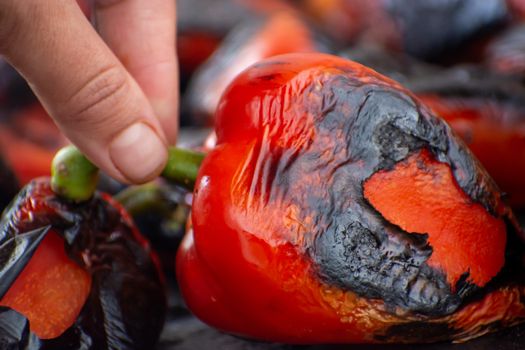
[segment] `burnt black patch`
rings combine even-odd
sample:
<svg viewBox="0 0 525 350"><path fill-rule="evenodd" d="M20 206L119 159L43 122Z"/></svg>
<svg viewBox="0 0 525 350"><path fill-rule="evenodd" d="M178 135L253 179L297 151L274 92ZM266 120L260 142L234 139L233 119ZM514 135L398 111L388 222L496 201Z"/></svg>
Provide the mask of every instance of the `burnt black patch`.
<svg viewBox="0 0 525 350"><path fill-rule="evenodd" d="M438 161L449 164L459 186L473 201L482 204L492 215L497 215L498 191L491 179L463 144L443 121L433 116L408 93L375 76L370 77L366 84L349 74L334 75L306 89L303 95L308 96L307 115L313 115L316 139L299 149L285 151L275 148L264 159L293 159L286 167L278 167L273 171L281 189L293 186L285 179L294 179L309 174L321 179L322 183L301 194L301 206L305 206L305 213L316 213L312 246L307 252L315 263L319 275L327 282L365 297L382 299L393 312L398 307L415 313L434 316L448 315L458 309L464 300L475 293L480 288L468 282L468 270L456 287L449 286L444 272L431 267L426 263L433 251L427 242L425 232L409 233L390 223L367 202L363 194L363 183L377 171L391 169L394 165L423 149L429 150Z"/></svg>
<svg viewBox="0 0 525 350"><path fill-rule="evenodd" d="M431 248L425 244L424 235L420 235L419 243L392 225L387 225L383 230L379 229L374 232L364 226L374 226L368 220L364 220L353 211L349 211L338 218L336 227L328 231L317 239L316 252L317 264L321 267L321 275L332 282L345 289L349 289L360 295L384 300L388 306L397 306L423 314L446 314L455 310L461 302L461 298L452 292L443 274L429 267L425 262L432 253ZM398 235L398 240L388 239L388 235Z"/></svg>

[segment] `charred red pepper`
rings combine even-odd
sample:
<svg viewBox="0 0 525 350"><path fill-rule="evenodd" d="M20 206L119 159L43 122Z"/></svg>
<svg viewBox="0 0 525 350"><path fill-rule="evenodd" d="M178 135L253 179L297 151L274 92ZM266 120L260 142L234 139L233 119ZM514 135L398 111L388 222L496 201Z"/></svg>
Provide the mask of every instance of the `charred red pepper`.
<svg viewBox="0 0 525 350"><path fill-rule="evenodd" d="M0 338L8 348L40 349L49 348L124 349L148 349L154 347L163 325L166 305L163 284L157 260L123 208L107 194L95 192L97 170L74 149L67 149L55 157L53 180L43 178L32 181L21 191L4 214L0 223Z"/></svg>
<svg viewBox="0 0 525 350"><path fill-rule="evenodd" d="M510 209L501 199L501 194L490 177L446 123L437 118L408 91L396 83L356 63L323 54L279 56L260 62L238 76L224 94L217 112L217 145L206 157L197 177L191 216L193 226L182 243L176 266L181 289L189 308L205 322L224 331L251 338L290 343L398 342L426 342L444 340L466 340L496 329L525 321L525 282L523 278L523 236Z"/></svg>

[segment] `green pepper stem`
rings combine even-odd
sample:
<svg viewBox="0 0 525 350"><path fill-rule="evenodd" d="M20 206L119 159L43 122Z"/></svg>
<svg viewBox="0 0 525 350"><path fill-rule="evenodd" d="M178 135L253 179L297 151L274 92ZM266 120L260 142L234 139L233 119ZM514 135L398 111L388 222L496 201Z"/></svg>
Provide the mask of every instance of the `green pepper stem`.
<svg viewBox="0 0 525 350"><path fill-rule="evenodd" d="M75 146L67 146L58 151L52 162L51 171L51 186L54 192L59 196L75 202L81 202L90 199L95 191L98 181L98 168L93 165Z"/></svg>
<svg viewBox="0 0 525 350"><path fill-rule="evenodd" d="M81 202L90 199L95 192L98 181L98 168L94 165L74 146L67 146L58 151L53 160L51 170L51 185L54 192L61 197L76 202ZM171 182L193 191L193 189L199 168L205 155L202 153L180 148L172 147L169 150L169 155L167 164L161 175Z"/></svg>
<svg viewBox="0 0 525 350"><path fill-rule="evenodd" d="M162 176L171 182L182 186L189 190L193 190L200 166L206 154L203 153L181 148L172 147L169 150L168 162L162 173Z"/></svg>

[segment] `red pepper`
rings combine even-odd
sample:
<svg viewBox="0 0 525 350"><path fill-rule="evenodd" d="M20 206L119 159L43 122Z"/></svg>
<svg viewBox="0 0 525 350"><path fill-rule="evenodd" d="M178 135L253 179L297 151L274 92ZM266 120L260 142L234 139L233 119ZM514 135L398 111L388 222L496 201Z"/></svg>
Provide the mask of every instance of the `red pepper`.
<svg viewBox="0 0 525 350"><path fill-rule="evenodd" d="M250 338L289 343L419 342L470 339L495 329L525 321L525 282L522 277L524 246L514 217L491 178L465 146L442 120L434 116L409 92L396 83L358 64L336 57L319 54L282 55L257 63L237 77L224 94L216 115L217 144L205 158L196 180L192 210L192 225L179 250L176 266L182 293L190 309L203 321L224 331Z"/></svg>
<svg viewBox="0 0 525 350"><path fill-rule="evenodd" d="M0 223L0 339L11 348L25 348L31 338L31 349L50 348L82 348L93 349L114 348L123 349L152 348L156 342L164 323L165 305L164 286L157 259L152 253L148 243L140 234L123 208L107 194L94 192L96 170L84 157L80 162L58 157L54 160L55 171L52 184L49 178L34 179L18 195L5 212ZM47 231L42 239L42 228Z"/></svg>

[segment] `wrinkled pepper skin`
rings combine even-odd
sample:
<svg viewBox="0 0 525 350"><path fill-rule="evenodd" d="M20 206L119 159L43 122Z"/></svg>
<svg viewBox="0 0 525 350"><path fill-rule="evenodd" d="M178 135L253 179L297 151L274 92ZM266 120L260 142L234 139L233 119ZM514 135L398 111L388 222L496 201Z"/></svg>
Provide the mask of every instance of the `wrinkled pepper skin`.
<svg viewBox="0 0 525 350"><path fill-rule="evenodd" d="M446 123L432 115L412 94L396 83L356 63L324 54L277 56L254 65L237 77L224 94L217 112L217 144L204 161L197 178L192 209L192 225L181 245L176 264L181 291L190 309L205 322L224 331L250 338L284 343L335 343L463 341L525 320L522 237L511 211L501 200L499 191L490 177Z"/></svg>
<svg viewBox="0 0 525 350"><path fill-rule="evenodd" d="M88 201L76 204L57 197L51 188L49 178L41 178L32 181L23 189L6 210L0 223L0 253L3 269L10 257L15 259L32 245L27 243L27 233L44 228L48 230L29 260L16 260L25 266L8 286L6 293L0 296L0 342L15 348L29 349L150 349L154 347L163 325L166 306L163 281L156 258L122 207L107 194L97 193ZM1 275L3 288L12 276L6 273Z"/></svg>

